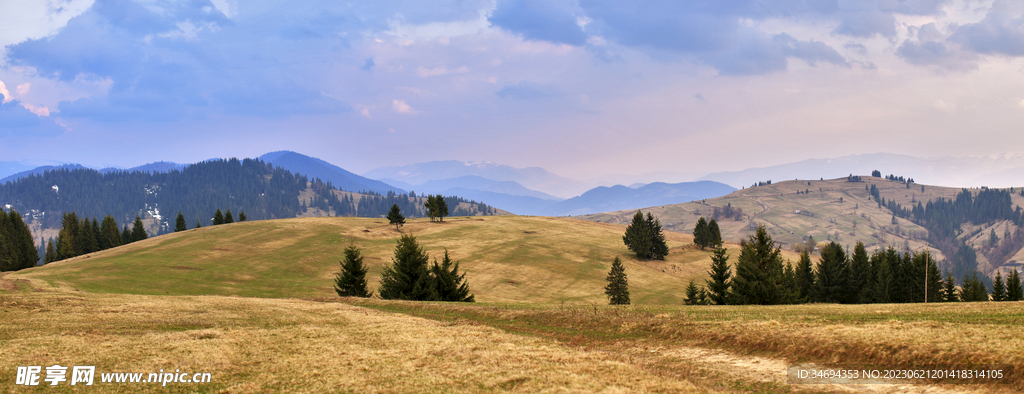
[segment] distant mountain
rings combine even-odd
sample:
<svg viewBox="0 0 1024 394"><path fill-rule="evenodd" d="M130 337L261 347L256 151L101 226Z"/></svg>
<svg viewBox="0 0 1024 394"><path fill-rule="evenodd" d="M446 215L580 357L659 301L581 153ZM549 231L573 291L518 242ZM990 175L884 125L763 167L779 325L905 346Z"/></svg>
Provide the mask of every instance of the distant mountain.
<svg viewBox="0 0 1024 394"><path fill-rule="evenodd" d="M319 178L325 182L331 182L334 186L343 190L352 192L371 191L382 194L392 191L399 193L407 193L403 189L372 179L357 175L325 161L290 151L278 151L262 155L258 158L263 161L285 169L291 172L305 175L311 179Z"/></svg>
<svg viewBox="0 0 1024 394"><path fill-rule="evenodd" d="M0 161L0 179L3 179L11 175L30 170L36 167L22 162L6 161Z"/></svg>
<svg viewBox="0 0 1024 394"><path fill-rule="evenodd" d="M707 181L699 181L670 184L659 182L651 183L635 189L621 185L595 188L577 197L556 203L544 209L545 213L550 216L577 215L632 209L680 203L717 197L726 195L736 190L731 186L717 182Z"/></svg>
<svg viewBox="0 0 1024 394"><path fill-rule="evenodd" d="M66 169L70 170L77 169L87 169L87 167L77 164L64 164L62 165L51 165L36 167L30 170L20 172L6 177L0 180L0 184L26 177L33 174L40 175L47 171L62 169Z"/></svg>
<svg viewBox="0 0 1024 394"><path fill-rule="evenodd" d="M455 195L468 199L486 203L491 206L519 215L541 215L544 208L563 199L551 195L526 188L516 182L508 181L496 181L477 176L464 176L456 178L430 181L417 185L391 179L382 179L383 182L422 194L441 194L447 196Z"/></svg>
<svg viewBox="0 0 1024 394"><path fill-rule="evenodd" d="M364 173L363 176L374 179L391 179L415 185L424 183L429 181L451 179L467 176L477 176L496 181L512 181L527 188L563 198L575 196L585 191L589 188L586 183L556 175L542 168L537 167L519 168L487 162L477 163L470 163L453 160L413 164L402 166L391 166L378 168Z"/></svg>
<svg viewBox="0 0 1024 394"><path fill-rule="evenodd" d="M1000 157L964 157L920 158L903 155L877 153L873 154L852 155L828 159L811 159L798 162L767 167L746 169L741 171L721 172L709 174L698 179L722 182L738 188L747 187L758 182L772 180L776 182L795 179L806 180L832 179L854 175L868 175L875 169L886 175L890 174L912 178L919 183L955 187L977 187L981 186L1000 187L1021 186L1024 182L1019 169L1024 167L1024 156Z"/></svg>

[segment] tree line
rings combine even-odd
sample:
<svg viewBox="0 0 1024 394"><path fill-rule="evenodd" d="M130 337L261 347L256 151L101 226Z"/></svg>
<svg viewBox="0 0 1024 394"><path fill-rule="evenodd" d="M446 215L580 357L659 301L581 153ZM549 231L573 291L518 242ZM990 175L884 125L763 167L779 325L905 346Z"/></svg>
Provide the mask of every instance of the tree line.
<svg viewBox="0 0 1024 394"><path fill-rule="evenodd" d="M136 216L131 229L126 225L120 229L115 219L110 215L106 215L101 224L95 217L91 219L83 216L80 220L76 212L63 213L62 224L56 240L50 239L47 243L44 260L47 264L53 262L112 248L146 239L148 236L140 216Z"/></svg>
<svg viewBox="0 0 1024 394"><path fill-rule="evenodd" d="M459 275L459 262L453 262L446 248L440 265L435 257L432 265L429 265L429 256L412 235L404 234L397 242L392 260L392 264L384 269L378 289L378 294L382 299L421 301L474 302L476 298L470 292L464 274ZM351 244L345 250L344 260L340 262L342 270L335 276L335 289L339 296L370 297L374 294L367 289L366 274L368 270L364 265L360 250Z"/></svg>
<svg viewBox="0 0 1024 394"><path fill-rule="evenodd" d="M35 266L39 258L30 229L16 210L12 209L6 212L0 207L0 272L18 270Z"/></svg>

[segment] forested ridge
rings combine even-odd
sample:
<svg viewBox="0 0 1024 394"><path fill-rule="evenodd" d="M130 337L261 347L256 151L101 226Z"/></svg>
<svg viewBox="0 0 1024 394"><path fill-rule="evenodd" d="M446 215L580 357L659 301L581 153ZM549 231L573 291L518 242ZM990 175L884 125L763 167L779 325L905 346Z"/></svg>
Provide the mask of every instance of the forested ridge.
<svg viewBox="0 0 1024 394"><path fill-rule="evenodd" d="M423 198L410 194L389 193L385 196L371 192L351 191L341 194L333 185L279 168L257 159L234 159L206 161L189 165L183 169L157 173L118 171L104 173L91 169L60 169L32 175L0 185L0 203L25 215L28 222L39 221L43 228L61 228L64 213L75 212L79 218L103 218L110 214L120 225L130 224L136 216L160 219L158 234L174 231L174 218L180 211L190 229L196 224L209 225L215 211L219 209L245 213L250 220L297 217L313 207L333 216L382 217L396 203L407 217L424 217ZM470 203L468 208L458 208L453 215L494 215L496 210L481 203L452 196L444 198L454 208L463 202ZM315 197L303 200L298 197L310 186Z"/></svg>

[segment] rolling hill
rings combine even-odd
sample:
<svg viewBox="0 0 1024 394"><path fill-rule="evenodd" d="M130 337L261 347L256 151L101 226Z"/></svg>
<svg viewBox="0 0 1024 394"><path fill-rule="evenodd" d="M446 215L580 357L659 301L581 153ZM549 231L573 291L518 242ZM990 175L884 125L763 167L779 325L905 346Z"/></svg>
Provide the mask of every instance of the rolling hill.
<svg viewBox="0 0 1024 394"><path fill-rule="evenodd" d="M278 151L262 155L258 159L289 171L295 174L301 174L306 176L310 179L318 178L325 182L331 182L333 186L346 191L357 192L369 191L385 195L389 192L404 193L407 191L389 184L357 175L325 161L290 151Z"/></svg>
<svg viewBox="0 0 1024 394"><path fill-rule="evenodd" d="M880 198L908 207L940 198L953 199L964 189L923 185L861 175L859 182L850 182L846 177L827 180L792 180L745 188L721 197L680 204L654 206L642 210L651 212L658 217L666 228L690 234L699 217L717 217L724 239L738 242L749 236L758 225L764 225L775 240L788 250L812 237L817 242L834 240L846 247L862 241L869 250L893 245L900 249L927 249L940 260L947 258L940 250L929 244L929 233L927 229L905 218L896 217L891 209L879 206L868 191L872 184L878 189ZM987 243L989 233L994 230L1000 237L1017 226L1003 220L974 225L966 222L962 227L966 241L977 251L978 267L984 273L992 273L997 267L985 258L991 247ZM624 210L582 216L578 218L597 222L627 224L636 210ZM1006 260L1011 263L1024 261L1024 250L1018 249ZM1010 193L1012 206L1024 206L1024 197L1017 193ZM969 189L975 196L981 189Z"/></svg>
<svg viewBox="0 0 1024 394"><path fill-rule="evenodd" d="M121 293L163 295L232 295L256 297L336 297L331 285L346 246L359 246L369 267L368 281L372 290L377 287L383 266L390 264L396 241L400 235L386 220L363 218L300 218L237 223L199 228L153 238L116 248L9 274L7 279L32 279L49 286L99 293ZM615 256L624 258L634 302L652 304L680 304L687 280L705 278L711 252L693 248L690 235L668 232L667 238L671 251L666 261L636 261L621 242L625 226L564 218L488 216L451 218L439 223L417 218L408 222L401 230L415 235L431 257L438 257L446 247L461 267L478 302L606 302L603 290L608 269Z"/></svg>

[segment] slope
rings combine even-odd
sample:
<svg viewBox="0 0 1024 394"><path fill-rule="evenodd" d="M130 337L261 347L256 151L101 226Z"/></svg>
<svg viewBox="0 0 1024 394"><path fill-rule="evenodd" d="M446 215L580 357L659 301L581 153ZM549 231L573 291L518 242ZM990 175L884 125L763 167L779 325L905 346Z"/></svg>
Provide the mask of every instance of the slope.
<svg viewBox="0 0 1024 394"><path fill-rule="evenodd" d="M635 188L618 185L611 187L596 187L579 196L553 204L542 211L546 214L552 216L567 215L579 215L628 209L635 209L643 207L669 204L723 196L737 189L721 183L709 181L699 181L670 184L661 182L651 183Z"/></svg>
<svg viewBox="0 0 1024 394"><path fill-rule="evenodd" d="M406 193L401 189L377 180L370 179L357 175L325 161L290 151L279 151L265 154L258 158L263 161L285 169L295 174L301 174L306 176L310 179L319 178L325 182L331 182L334 186L343 190L356 192L367 191L383 194L393 191L397 193Z"/></svg>
<svg viewBox="0 0 1024 394"><path fill-rule="evenodd" d="M10 274L7 279L33 279L54 286L94 292L169 295L230 295L264 297L334 297L333 284L345 246L359 246L369 267L368 279L371 289L376 289L383 267L389 264L399 233L384 220L363 218L302 218L238 223L207 227L165 235L117 248ZM703 279L710 262L710 252L692 248L690 235L667 233L671 253L666 261L636 261L621 242L624 226L564 218L490 216L484 217L450 218L439 224L420 219L409 221L402 230L416 235L432 258L441 255L446 247L459 262L478 301L539 302L607 302L603 293L607 272L615 255L624 258L634 303L648 304L676 304L682 301L684 285L690 278Z"/></svg>

